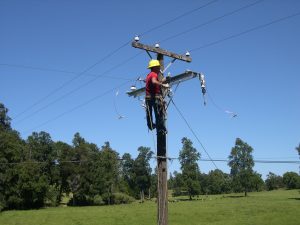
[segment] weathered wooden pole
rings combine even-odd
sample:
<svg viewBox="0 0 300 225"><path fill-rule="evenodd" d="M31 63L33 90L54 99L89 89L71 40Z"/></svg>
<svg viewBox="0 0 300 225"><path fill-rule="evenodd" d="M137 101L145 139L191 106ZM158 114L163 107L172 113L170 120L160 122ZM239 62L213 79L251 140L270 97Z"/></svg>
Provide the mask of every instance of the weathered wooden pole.
<svg viewBox="0 0 300 225"><path fill-rule="evenodd" d="M158 188L157 186L158 192L157 202L158 206L158 216L157 221L158 225L167 225L168 223L168 198L167 177L167 171L166 138L166 132L165 132L161 130L157 130L157 156L158 184ZM162 54L157 54L157 60L159 60L161 67L161 71L165 70L164 69L164 58ZM165 126L166 124L167 116L167 112L166 111L163 119L164 125ZM160 79L164 78L162 73L160 73L160 74Z"/></svg>
<svg viewBox="0 0 300 225"><path fill-rule="evenodd" d="M157 163L158 181L158 185L157 187L158 191L157 204L158 208L157 217L157 221L158 225L168 225L168 198L167 175L167 161L166 148L167 150L166 141L166 132L161 129L157 129ZM188 62L190 62L193 60L187 55L181 55L162 49L158 46L151 46L139 43L138 40L140 39L137 39L131 43L133 47L145 50L150 56L149 52L157 53L157 60L159 60L161 67L161 71L164 71L164 55L172 58ZM171 78L171 82L174 82L193 78L199 75L195 73L190 71L188 71L175 77ZM136 97L141 95L145 93L145 88L140 89L129 92L128 91L128 95ZM167 115L167 111L163 116L163 120L164 126L166 125ZM163 73L159 73L159 79L162 80L163 78ZM165 95L163 92L163 98Z"/></svg>

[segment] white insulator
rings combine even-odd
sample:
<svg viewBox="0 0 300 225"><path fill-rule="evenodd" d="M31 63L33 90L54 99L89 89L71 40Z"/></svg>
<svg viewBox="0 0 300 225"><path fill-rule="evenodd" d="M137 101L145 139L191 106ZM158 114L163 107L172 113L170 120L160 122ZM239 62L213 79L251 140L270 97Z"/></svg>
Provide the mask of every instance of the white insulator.
<svg viewBox="0 0 300 225"><path fill-rule="evenodd" d="M200 78L202 80L206 79L205 78L204 74L201 73Z"/></svg>
<svg viewBox="0 0 300 225"><path fill-rule="evenodd" d="M134 86L131 86L130 90L133 91L135 91L137 89L136 86L132 85Z"/></svg>
<svg viewBox="0 0 300 225"><path fill-rule="evenodd" d="M160 46L157 42L155 45L155 48L159 48Z"/></svg>
<svg viewBox="0 0 300 225"><path fill-rule="evenodd" d="M137 43L140 39L138 38L140 37L136 35L134 39Z"/></svg>
<svg viewBox="0 0 300 225"><path fill-rule="evenodd" d="M186 51L185 55L188 57L190 57L190 52L188 51Z"/></svg>

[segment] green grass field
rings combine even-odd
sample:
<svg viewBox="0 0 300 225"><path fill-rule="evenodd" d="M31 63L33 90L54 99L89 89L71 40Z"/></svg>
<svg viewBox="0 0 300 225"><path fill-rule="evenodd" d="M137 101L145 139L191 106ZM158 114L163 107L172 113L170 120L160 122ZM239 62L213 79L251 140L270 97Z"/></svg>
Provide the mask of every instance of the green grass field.
<svg viewBox="0 0 300 225"><path fill-rule="evenodd" d="M169 224L172 225L265 225L300 225L300 195L299 190L292 190L290 191L280 190L278 191L250 193L248 198L238 194L209 196L199 200L187 201L182 201L169 203ZM61 207L36 210L18 211L7 211L0 214L0 225L147 225L156 225L156 203L150 201L143 204L137 203L127 205L92 207Z"/></svg>

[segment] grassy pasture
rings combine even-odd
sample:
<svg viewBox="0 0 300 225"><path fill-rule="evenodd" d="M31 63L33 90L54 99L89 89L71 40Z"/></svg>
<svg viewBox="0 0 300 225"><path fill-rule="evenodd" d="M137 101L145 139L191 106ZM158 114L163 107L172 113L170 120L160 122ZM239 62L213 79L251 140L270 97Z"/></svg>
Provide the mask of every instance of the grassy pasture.
<svg viewBox="0 0 300 225"><path fill-rule="evenodd" d="M188 201L185 197L179 201L169 202L169 224L172 225L267 225L300 225L300 195L299 190L279 190L269 192L249 193L249 197L244 198L242 194L216 195L206 197L201 195L198 200ZM61 207L36 210L16 211L7 211L0 214L0 225L147 225L156 225L156 203L149 201L143 204L137 202L129 205L82 207Z"/></svg>

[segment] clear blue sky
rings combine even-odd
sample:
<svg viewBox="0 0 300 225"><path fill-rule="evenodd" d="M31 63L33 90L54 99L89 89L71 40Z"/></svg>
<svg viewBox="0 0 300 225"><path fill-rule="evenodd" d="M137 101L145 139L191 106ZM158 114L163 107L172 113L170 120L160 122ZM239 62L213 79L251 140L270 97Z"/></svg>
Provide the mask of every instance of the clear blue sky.
<svg viewBox="0 0 300 225"><path fill-rule="evenodd" d="M147 131L144 111L138 100L127 97L126 92L135 81L130 81L121 87L116 87L130 79L148 75L146 67L149 59L146 53L133 48L128 44L113 54L112 52L134 38L135 34L145 34L141 36L141 42L147 44L159 42L161 47L171 51L184 54L186 50L191 50L192 63L176 62L169 70L173 76L187 69L205 73L208 91L212 99L208 98L207 106L204 107L199 81L194 79L180 85L174 97L175 102L213 159L226 159L235 143L235 139L239 137L253 147L255 159L281 160L297 160L298 156L295 148L300 142L300 104L300 63L300 15L248 32L243 32L300 12L300 0L266 0L232 14L227 14L257 1L221 0L212 2L208 0L196 1L91 1L73 1L1 0L0 5L0 100L9 110L9 116L13 118L12 125L25 140L32 131L47 131L53 139L71 143L74 134L78 132L88 141L101 146L106 141L110 141L112 147L121 154L129 152L134 158L137 154L137 148L142 145L154 148L152 133ZM181 138L186 136L191 139L204 158L208 158L202 148L171 104L168 116L168 156L177 158L181 145ZM270 171L280 175L287 171L298 171L298 164L256 164L254 169L265 176ZM200 162L201 172L207 172L215 168L211 162ZM190 13L169 23L165 23L185 13L209 3L208 6ZM165 39L205 23L207 24L169 40ZM178 170L181 166L175 161L169 165L170 171ZM228 165L216 162L217 167L229 173ZM119 120L113 103L126 119ZM238 114L238 118L232 118L224 110L232 111ZM66 82L70 83L52 95L48 95ZM25 109L44 98L41 102L20 115ZM214 22L206 23L224 15L228 15ZM66 73L50 70L62 70L76 73ZM113 88L117 88L105 95L102 94ZM164 24L165 25L147 32L151 29ZM226 40L233 35L239 36ZM89 80L95 80L84 86ZM102 58L111 54L106 60ZM95 79L94 74L101 76ZM113 79L104 76L118 77ZM217 40L223 40L213 45ZM80 77L70 82L75 77ZM119 95L115 96L118 89Z"/></svg>

